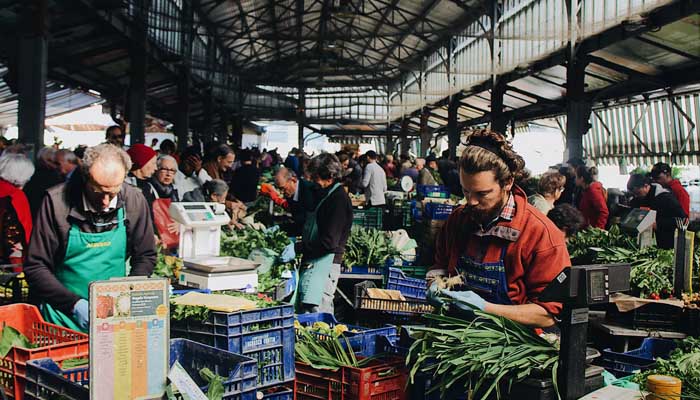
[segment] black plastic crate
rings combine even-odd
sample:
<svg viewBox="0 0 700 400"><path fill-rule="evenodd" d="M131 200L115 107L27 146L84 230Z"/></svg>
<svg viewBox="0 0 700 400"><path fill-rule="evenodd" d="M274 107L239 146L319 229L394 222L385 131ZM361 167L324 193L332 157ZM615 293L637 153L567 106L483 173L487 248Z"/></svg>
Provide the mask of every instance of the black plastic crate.
<svg viewBox="0 0 700 400"><path fill-rule="evenodd" d="M634 329L642 329L646 328L675 331L680 330L683 312L683 308L661 303L649 303L628 312L620 312L614 304L609 305L606 316L607 320L621 325L630 327Z"/></svg>
<svg viewBox="0 0 700 400"><path fill-rule="evenodd" d="M353 209L353 225L368 228L383 229L383 208L375 207L370 207L372 208Z"/></svg>

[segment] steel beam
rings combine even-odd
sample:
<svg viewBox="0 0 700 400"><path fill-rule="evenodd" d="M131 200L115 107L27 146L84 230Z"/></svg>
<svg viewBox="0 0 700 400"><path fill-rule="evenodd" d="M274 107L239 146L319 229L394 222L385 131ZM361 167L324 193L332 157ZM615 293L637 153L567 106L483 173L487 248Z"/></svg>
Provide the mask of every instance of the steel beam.
<svg viewBox="0 0 700 400"><path fill-rule="evenodd" d="M567 85L566 108L567 121L566 126L566 150L565 159L568 160L574 158L583 158L583 135L587 133L591 126L590 122L590 118L592 107L592 100L585 95L585 70L586 66L585 62L575 60L567 65Z"/></svg>
<svg viewBox="0 0 700 400"><path fill-rule="evenodd" d="M146 82L148 66L148 61L147 46L148 42L147 33L147 19L148 11L147 7L151 3L144 0L136 0L135 13L133 31L134 34L130 42L129 52L130 58L130 70L128 96L127 113L129 124L130 142L132 145L136 143L144 143L145 137L146 95Z"/></svg>
<svg viewBox="0 0 700 400"><path fill-rule="evenodd" d="M304 143L304 136L305 112L305 92L306 92L305 88L299 88L299 104L297 110L298 137L299 150L303 151Z"/></svg>
<svg viewBox="0 0 700 400"><path fill-rule="evenodd" d="M491 104L491 130L505 135L506 133L508 120L504 115L504 109L503 100L507 85L500 80L497 80L491 91L491 96L490 100Z"/></svg>
<svg viewBox="0 0 700 400"><path fill-rule="evenodd" d="M187 147L189 138L190 104L189 98L190 86L190 79L189 72L186 68L182 68L181 77L178 82L178 99L177 112L174 119L174 132L177 139L177 146L179 151L182 152Z"/></svg>
<svg viewBox="0 0 700 400"><path fill-rule="evenodd" d="M460 143L461 137L461 132L458 126L458 112L460 105L459 96L456 95L451 96L448 108L448 120L447 124L448 136L448 150L450 159L456 159L457 155L457 148Z"/></svg>
<svg viewBox="0 0 700 400"><path fill-rule="evenodd" d="M420 116L420 155L423 157L427 156L430 149L430 143L432 136L428 122L430 115L428 110L424 109Z"/></svg>
<svg viewBox="0 0 700 400"><path fill-rule="evenodd" d="M22 5L20 31L18 47L18 60L17 67L19 108L18 113L18 137L20 142L33 146L34 152L44 146L44 127L46 100L46 89L48 46L48 7L47 0L28 0Z"/></svg>

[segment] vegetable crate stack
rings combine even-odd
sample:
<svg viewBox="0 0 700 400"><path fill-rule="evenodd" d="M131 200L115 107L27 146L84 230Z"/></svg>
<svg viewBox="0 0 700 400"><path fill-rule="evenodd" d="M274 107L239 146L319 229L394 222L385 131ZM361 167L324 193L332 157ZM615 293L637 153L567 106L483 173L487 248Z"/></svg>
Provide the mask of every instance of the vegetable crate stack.
<svg viewBox="0 0 700 400"><path fill-rule="evenodd" d="M347 241L341 269L342 273L347 274L363 274L382 275L386 264L388 260L394 257L400 256L400 252L396 248L385 232L375 229L354 226Z"/></svg>
<svg viewBox="0 0 700 400"><path fill-rule="evenodd" d="M294 319L294 310L292 305L283 305L238 312L210 312L204 321L194 316L181 320L171 320L171 335L188 339L234 353L244 355L255 359L259 365L257 377L259 390L291 383L294 379L294 350L295 342Z"/></svg>
<svg viewBox="0 0 700 400"><path fill-rule="evenodd" d="M23 398L27 373L27 365L29 361L42 357L49 357L57 362L62 362L73 359L87 357L89 350L88 335L45 322L36 307L28 304L14 304L0 307L0 321L2 321L2 338L0 342L0 385L9 398L19 399Z"/></svg>
<svg viewBox="0 0 700 400"><path fill-rule="evenodd" d="M256 378L257 369L255 360L249 357L234 354L184 339L171 339L170 344L170 367L177 361L200 388L211 399L234 400L257 400ZM88 377L89 366L85 365L78 368L69 368L49 358L31 360L27 365L27 383L25 400L45 400L59 398L69 400L89 400ZM182 397L173 393L171 389L166 391L168 398L181 399Z"/></svg>
<svg viewBox="0 0 700 400"><path fill-rule="evenodd" d="M366 400L374 399L399 400L405 399L405 387L408 375L404 358L391 355L387 358L380 354L383 348L377 346L381 339L387 336L396 336L396 329L393 325L375 329L338 324L332 314L315 314L299 315L296 325L297 334L295 395L297 400L314 399Z"/></svg>
<svg viewBox="0 0 700 400"><path fill-rule="evenodd" d="M381 208L373 207L375 208L353 209L353 226L358 226L366 228L383 229L383 209Z"/></svg>

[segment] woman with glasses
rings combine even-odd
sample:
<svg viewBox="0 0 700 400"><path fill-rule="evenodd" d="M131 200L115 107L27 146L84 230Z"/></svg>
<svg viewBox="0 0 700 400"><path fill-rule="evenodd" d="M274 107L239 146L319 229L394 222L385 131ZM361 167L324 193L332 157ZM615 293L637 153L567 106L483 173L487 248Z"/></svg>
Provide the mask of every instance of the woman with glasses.
<svg viewBox="0 0 700 400"><path fill-rule="evenodd" d="M176 161L172 156L166 155L161 155L157 161L157 169L150 181L155 197L152 202L152 208L155 227L162 246L167 249L176 249L179 243L179 227L169 214L169 210L171 203L180 201L179 193L174 185L175 176L178 170L178 165Z"/></svg>

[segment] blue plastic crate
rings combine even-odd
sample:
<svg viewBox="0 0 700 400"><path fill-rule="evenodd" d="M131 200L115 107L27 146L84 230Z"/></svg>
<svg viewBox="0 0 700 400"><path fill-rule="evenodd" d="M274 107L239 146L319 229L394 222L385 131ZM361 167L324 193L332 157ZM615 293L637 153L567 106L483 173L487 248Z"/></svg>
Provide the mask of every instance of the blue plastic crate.
<svg viewBox="0 0 700 400"><path fill-rule="evenodd" d="M416 191L419 196L431 198L450 198L450 191L445 186L439 185L416 185Z"/></svg>
<svg viewBox="0 0 700 400"><path fill-rule="evenodd" d="M195 319L177 320L171 321L171 329L176 329L182 331L230 336L234 336L256 331L293 326L294 306L287 304L283 305L246 311L241 311L228 313L224 312L210 312L207 320L201 321Z"/></svg>
<svg viewBox="0 0 700 400"><path fill-rule="evenodd" d="M423 279L413 278L407 276L404 272L397 268L391 267L387 269L386 289L397 290L401 292L405 297L417 299L426 299L427 287L427 281Z"/></svg>
<svg viewBox="0 0 700 400"><path fill-rule="evenodd" d="M239 353L252 358L257 361L258 372L257 379L259 387L267 387L273 385L278 385L294 379L294 352L295 334L292 316L284 323L285 327L271 329L233 336L183 331L176 328L171 328L171 336L176 337L181 337L234 353Z"/></svg>
<svg viewBox="0 0 700 400"><path fill-rule="evenodd" d="M604 350L601 357L596 363L606 369L618 378L626 376L639 371L642 371L654 367L656 358L666 358L676 347L675 342L671 340L652 338L645 338L640 348L623 353L614 352L609 349Z"/></svg>
<svg viewBox="0 0 700 400"><path fill-rule="evenodd" d="M341 273L344 274L369 275L382 275L384 272L384 266L377 266L357 265L350 267L344 266L346 265L341 265Z"/></svg>
<svg viewBox="0 0 700 400"><path fill-rule="evenodd" d="M170 366L177 360L206 394L208 386L198 373L200 369L206 367L216 374L224 377L224 400L256 400L256 364L252 358L226 352L188 340L180 339L171 339L170 344ZM25 399L47 400L59 395L68 400L89 400L89 390L86 386L89 382L88 376L89 367L82 367L69 370L63 370L50 358L27 361L27 383L25 387Z"/></svg>
<svg viewBox="0 0 700 400"><path fill-rule="evenodd" d="M424 218L434 220L447 220L450 215L456 207L452 205L429 202L425 204Z"/></svg>
<svg viewBox="0 0 700 400"><path fill-rule="evenodd" d="M389 258L386 263L386 267L393 267L414 266L419 258L417 253L414 255L402 255L397 257Z"/></svg>
<svg viewBox="0 0 700 400"><path fill-rule="evenodd" d="M294 383L290 382L289 387L276 387L258 391L259 394L262 393L262 399L267 400L294 400L294 392L292 388Z"/></svg>
<svg viewBox="0 0 700 400"><path fill-rule="evenodd" d="M353 351L357 356L370 357L382 352L377 345L377 341L379 337L389 335L396 335L397 331L395 326L389 326L373 329L359 326L347 325L349 330L343 334ZM323 322L332 327L339 324L332 313L309 313L307 314L299 314L296 319L303 327L311 326L316 322ZM312 332L312 334L322 339L328 335ZM341 339L341 343L345 344L345 340ZM354 330L359 332L350 332Z"/></svg>

